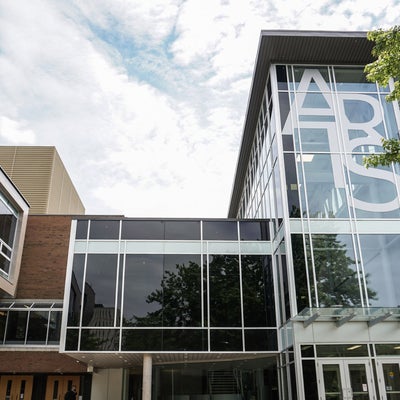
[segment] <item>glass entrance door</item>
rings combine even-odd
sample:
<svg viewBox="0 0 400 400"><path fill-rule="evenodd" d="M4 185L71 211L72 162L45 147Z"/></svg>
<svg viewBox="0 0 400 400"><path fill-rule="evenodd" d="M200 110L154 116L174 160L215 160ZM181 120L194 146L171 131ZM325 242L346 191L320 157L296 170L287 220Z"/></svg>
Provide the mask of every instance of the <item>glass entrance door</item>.
<svg viewBox="0 0 400 400"><path fill-rule="evenodd" d="M377 368L380 379L379 378L380 385L379 389L381 396L381 398L389 400L400 400L400 361L387 359L383 361L377 361Z"/></svg>
<svg viewBox="0 0 400 400"><path fill-rule="evenodd" d="M77 394L78 392L77 399L79 395L79 390L80 376L70 376L58 375L56 376L48 376L47 378L46 393L45 400L63 400L66 392L71 389L72 385L76 386Z"/></svg>
<svg viewBox="0 0 400 400"><path fill-rule="evenodd" d="M363 360L324 360L318 362L319 382L319 398L322 400L372 400L376 399L374 385L372 378L371 369L369 361Z"/></svg>
<svg viewBox="0 0 400 400"><path fill-rule="evenodd" d="M33 377L31 376L5 375L0 377L0 400L31 400L32 396Z"/></svg>

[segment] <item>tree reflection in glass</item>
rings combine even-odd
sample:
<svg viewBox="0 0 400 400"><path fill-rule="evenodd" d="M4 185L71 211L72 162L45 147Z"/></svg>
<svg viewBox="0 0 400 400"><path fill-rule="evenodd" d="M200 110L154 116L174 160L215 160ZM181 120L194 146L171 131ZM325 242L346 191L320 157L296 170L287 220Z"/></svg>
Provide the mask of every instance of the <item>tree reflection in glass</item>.
<svg viewBox="0 0 400 400"><path fill-rule="evenodd" d="M314 271L317 283L319 307L331 307L336 305L348 307L360 307L362 303L361 300L361 282L354 258L354 253L350 235L324 234L318 235L312 235L312 249L311 249L309 237L306 235L306 248L309 272L309 278L311 282L313 275L312 265L314 265ZM302 235L292 235L292 246L295 271L298 311L309 306L307 285L306 268ZM374 290L368 287L368 273L365 277L368 295L369 299L375 299L377 294ZM315 291L312 283L310 283L312 298L312 306L316 306ZM311 257L311 251L313 251L313 257Z"/></svg>

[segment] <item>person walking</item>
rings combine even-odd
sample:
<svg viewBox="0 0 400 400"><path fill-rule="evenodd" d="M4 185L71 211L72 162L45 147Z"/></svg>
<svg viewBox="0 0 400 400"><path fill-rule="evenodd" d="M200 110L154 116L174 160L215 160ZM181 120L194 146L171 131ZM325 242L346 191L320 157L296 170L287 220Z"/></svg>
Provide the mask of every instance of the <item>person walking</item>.
<svg viewBox="0 0 400 400"><path fill-rule="evenodd" d="M64 398L64 400L76 400L77 396L76 386L74 385L72 385L71 389L66 392Z"/></svg>

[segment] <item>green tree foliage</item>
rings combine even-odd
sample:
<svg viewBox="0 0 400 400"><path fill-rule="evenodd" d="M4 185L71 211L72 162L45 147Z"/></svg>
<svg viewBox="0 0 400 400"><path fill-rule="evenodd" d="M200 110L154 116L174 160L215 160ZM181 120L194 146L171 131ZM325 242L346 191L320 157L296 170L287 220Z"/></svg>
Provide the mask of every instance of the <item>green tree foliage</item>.
<svg viewBox="0 0 400 400"><path fill-rule="evenodd" d="M379 29L368 33L367 38L375 43L371 54L378 59L364 67L367 79L372 82L376 82L383 87L388 85L390 78L394 78L394 87L390 94L386 97L387 101L400 101L400 26L395 26L387 30ZM367 168L380 166L388 166L393 162L400 163L400 143L398 139L382 139L382 144L384 152L381 154L374 154L364 158L364 164Z"/></svg>

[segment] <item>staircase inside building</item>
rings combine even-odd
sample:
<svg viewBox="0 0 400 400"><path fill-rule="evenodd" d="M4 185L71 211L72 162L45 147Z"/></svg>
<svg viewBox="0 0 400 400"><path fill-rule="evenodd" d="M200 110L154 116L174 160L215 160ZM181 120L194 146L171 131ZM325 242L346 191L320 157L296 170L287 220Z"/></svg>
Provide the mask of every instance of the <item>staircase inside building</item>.
<svg viewBox="0 0 400 400"><path fill-rule="evenodd" d="M216 371L208 371L208 376L209 392L212 398L230 398L232 399L240 397L240 380L237 375L236 371L228 370L220 370Z"/></svg>

